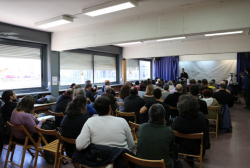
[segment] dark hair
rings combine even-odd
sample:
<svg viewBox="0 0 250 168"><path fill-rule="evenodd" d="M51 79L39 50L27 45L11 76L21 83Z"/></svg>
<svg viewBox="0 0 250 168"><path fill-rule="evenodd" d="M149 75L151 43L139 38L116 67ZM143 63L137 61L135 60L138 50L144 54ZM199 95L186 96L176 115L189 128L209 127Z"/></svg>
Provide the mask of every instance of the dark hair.
<svg viewBox="0 0 250 168"><path fill-rule="evenodd" d="M107 93L111 93L112 89L111 87L105 87L105 92Z"/></svg>
<svg viewBox="0 0 250 168"><path fill-rule="evenodd" d="M133 95L137 95L138 93L138 91L136 87L131 87L130 90L130 94Z"/></svg>
<svg viewBox="0 0 250 168"><path fill-rule="evenodd" d="M176 81L174 78L172 81L173 85L175 85Z"/></svg>
<svg viewBox="0 0 250 168"><path fill-rule="evenodd" d="M190 87L190 92L193 96L197 96L199 93L199 89L200 89L198 85L194 84Z"/></svg>
<svg viewBox="0 0 250 168"><path fill-rule="evenodd" d="M69 89L65 92L69 95L72 95L73 94L73 90L71 89Z"/></svg>
<svg viewBox="0 0 250 168"><path fill-rule="evenodd" d="M228 80L222 80L224 81L227 86L228 84Z"/></svg>
<svg viewBox="0 0 250 168"><path fill-rule="evenodd" d="M201 83L204 85L208 85L208 83L207 79L202 79Z"/></svg>
<svg viewBox="0 0 250 168"><path fill-rule="evenodd" d="M165 83L163 88L165 89L163 90L168 90L169 88L169 84Z"/></svg>
<svg viewBox="0 0 250 168"><path fill-rule="evenodd" d="M147 87L148 83L147 80L143 80L145 81L143 82Z"/></svg>
<svg viewBox="0 0 250 168"><path fill-rule="evenodd" d="M99 116L101 116L109 114L110 99L107 97L104 96L97 98L94 103L94 108L97 112Z"/></svg>
<svg viewBox="0 0 250 168"><path fill-rule="evenodd" d="M146 90L146 86L143 82L140 86L139 91L145 91Z"/></svg>
<svg viewBox="0 0 250 168"><path fill-rule="evenodd" d="M153 94L156 99L160 99L162 95L161 89L157 88L155 90L154 88Z"/></svg>
<svg viewBox="0 0 250 168"><path fill-rule="evenodd" d="M86 79L85 84L91 83L91 80L87 80Z"/></svg>
<svg viewBox="0 0 250 168"><path fill-rule="evenodd" d="M75 86L75 89L78 89L83 87L79 84Z"/></svg>
<svg viewBox="0 0 250 168"><path fill-rule="evenodd" d="M2 95L2 99L5 103L9 102L10 98L10 96L13 96L13 92L15 91L12 90L7 90L3 92Z"/></svg>
<svg viewBox="0 0 250 168"><path fill-rule="evenodd" d="M210 80L213 81L215 84L215 79Z"/></svg>
<svg viewBox="0 0 250 168"><path fill-rule="evenodd" d="M16 110L19 111L24 111L24 112L33 114L34 112L34 98L32 96L28 95L24 97L23 97L19 103L17 105Z"/></svg>
<svg viewBox="0 0 250 168"><path fill-rule="evenodd" d="M93 85L92 89L91 87L91 92L95 92L94 93L96 92L98 88L97 85ZM94 89L95 87L95 91Z"/></svg>
<svg viewBox="0 0 250 168"><path fill-rule="evenodd" d="M199 90L200 92L201 94L205 88L206 90L206 86L200 86Z"/></svg>
<svg viewBox="0 0 250 168"><path fill-rule="evenodd" d="M244 70L247 71L249 74L250 72L250 67L248 67Z"/></svg>
<svg viewBox="0 0 250 168"><path fill-rule="evenodd" d="M224 84L220 84L220 87L224 89L228 88L226 86L228 85Z"/></svg>
<svg viewBox="0 0 250 168"><path fill-rule="evenodd" d="M212 90L208 89L204 89L202 92L202 95L205 97L212 97L213 93Z"/></svg>
<svg viewBox="0 0 250 168"><path fill-rule="evenodd" d="M120 98L123 99L128 96L129 96L130 92L130 88L129 85L123 85L120 92Z"/></svg>
<svg viewBox="0 0 250 168"><path fill-rule="evenodd" d="M188 119L192 119L196 117L198 113L200 105L199 107L199 105L198 101L194 96L187 94L183 95L179 97L179 102L177 103L177 107L181 117Z"/></svg>
<svg viewBox="0 0 250 168"><path fill-rule="evenodd" d="M139 85L139 81L135 81L135 85Z"/></svg>
<svg viewBox="0 0 250 168"><path fill-rule="evenodd" d="M85 89L86 88L92 87L92 84L88 83L85 85Z"/></svg>
<svg viewBox="0 0 250 168"><path fill-rule="evenodd" d="M86 108L87 100L85 96L79 96L81 95L77 96L76 96L74 100L70 103L68 105L66 109L65 114L70 117L72 117L80 115L82 112L83 109L85 113L87 111Z"/></svg>
<svg viewBox="0 0 250 168"><path fill-rule="evenodd" d="M77 84L73 83L72 83L70 87L71 88L72 88Z"/></svg>
<svg viewBox="0 0 250 168"><path fill-rule="evenodd" d="M162 87L162 81L159 81L157 85L160 87Z"/></svg>
<svg viewBox="0 0 250 168"><path fill-rule="evenodd" d="M149 118L149 122L155 124L163 124L164 122L165 114L165 112L166 114L165 109L161 104L157 103L158 104L153 104L150 108L148 112Z"/></svg>
<svg viewBox="0 0 250 168"><path fill-rule="evenodd" d="M196 82L200 84L201 82L201 80L199 80Z"/></svg>
<svg viewBox="0 0 250 168"><path fill-rule="evenodd" d="M183 67L182 70L185 70Z"/></svg>
<svg viewBox="0 0 250 168"><path fill-rule="evenodd" d="M155 80L153 80L152 79L151 84L155 85Z"/></svg>

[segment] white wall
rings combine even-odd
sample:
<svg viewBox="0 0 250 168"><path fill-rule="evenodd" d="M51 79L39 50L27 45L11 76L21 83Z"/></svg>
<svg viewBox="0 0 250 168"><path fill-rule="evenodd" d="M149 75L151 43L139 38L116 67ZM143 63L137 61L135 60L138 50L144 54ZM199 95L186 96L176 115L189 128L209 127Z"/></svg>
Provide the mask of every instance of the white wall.
<svg viewBox="0 0 250 168"><path fill-rule="evenodd" d="M237 53L222 53L220 54L213 54L197 55L185 55L179 56L179 62L190 61L208 61L225 60L237 60Z"/></svg>
<svg viewBox="0 0 250 168"><path fill-rule="evenodd" d="M52 50L55 51L67 50L79 48L107 45L140 40L141 41L152 39L156 39L164 37L170 37L197 34L201 34L207 32L213 32L230 30L246 28L250 28L250 19L249 15L250 11L250 0L210 0L199 3L188 5L180 6L176 8L152 12L152 13L143 14L116 20L90 25L58 32L52 33ZM159 49L160 51L165 49Z"/></svg>

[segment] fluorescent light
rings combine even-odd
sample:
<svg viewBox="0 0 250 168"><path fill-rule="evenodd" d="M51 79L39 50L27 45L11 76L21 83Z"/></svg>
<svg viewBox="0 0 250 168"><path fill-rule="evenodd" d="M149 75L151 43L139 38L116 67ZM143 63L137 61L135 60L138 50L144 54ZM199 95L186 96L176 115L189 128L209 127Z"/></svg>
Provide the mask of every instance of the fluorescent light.
<svg viewBox="0 0 250 168"><path fill-rule="evenodd" d="M224 35L235 34L239 34L244 32L242 31L235 31L233 32L218 33L210 34L205 34L205 36L215 36Z"/></svg>
<svg viewBox="0 0 250 168"><path fill-rule="evenodd" d="M139 44L143 42L128 42L130 43L126 43L114 44L117 45L122 45L122 46L126 45Z"/></svg>
<svg viewBox="0 0 250 168"><path fill-rule="evenodd" d="M163 41L169 41L182 39L186 39L186 37L175 37L175 38L161 39L155 41L160 41L158 42Z"/></svg>
<svg viewBox="0 0 250 168"><path fill-rule="evenodd" d="M35 26L41 28L45 29L48 28L57 26L73 22L73 18L68 16L61 16L54 18L39 22L35 23Z"/></svg>
<svg viewBox="0 0 250 168"><path fill-rule="evenodd" d="M87 15L93 17L106 14L118 11L135 7L138 5L137 1L133 0L115 0L117 1L113 1L106 3L102 4L89 8L85 9L84 8L82 12Z"/></svg>

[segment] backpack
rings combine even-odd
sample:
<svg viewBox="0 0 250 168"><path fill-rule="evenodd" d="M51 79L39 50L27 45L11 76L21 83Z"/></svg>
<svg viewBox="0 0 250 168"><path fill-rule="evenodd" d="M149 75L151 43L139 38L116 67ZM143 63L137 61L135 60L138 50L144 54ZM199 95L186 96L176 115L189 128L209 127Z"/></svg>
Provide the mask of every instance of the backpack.
<svg viewBox="0 0 250 168"><path fill-rule="evenodd" d="M45 95L47 96L43 97L47 99L47 103L51 103L56 102L57 98L51 95Z"/></svg>

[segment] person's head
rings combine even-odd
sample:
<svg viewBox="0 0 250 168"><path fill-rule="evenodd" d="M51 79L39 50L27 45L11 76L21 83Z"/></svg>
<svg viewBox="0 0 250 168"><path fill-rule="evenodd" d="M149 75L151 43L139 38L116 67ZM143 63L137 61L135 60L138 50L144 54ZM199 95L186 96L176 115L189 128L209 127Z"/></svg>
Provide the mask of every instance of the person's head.
<svg viewBox="0 0 250 168"><path fill-rule="evenodd" d="M94 103L94 108L97 112L99 116L109 115L110 107L110 99L107 97L104 96L97 98Z"/></svg>
<svg viewBox="0 0 250 168"><path fill-rule="evenodd" d="M126 81L125 84L125 85L129 85L127 86L131 87L131 82L130 81Z"/></svg>
<svg viewBox="0 0 250 168"><path fill-rule="evenodd" d="M147 87L148 83L147 80L144 80L144 83Z"/></svg>
<svg viewBox="0 0 250 168"><path fill-rule="evenodd" d="M203 90L207 89L206 88L206 86L201 86L200 85L199 90L202 95Z"/></svg>
<svg viewBox="0 0 250 168"><path fill-rule="evenodd" d="M153 94L156 99L160 99L162 97L162 93L161 89L157 88L155 90L154 88Z"/></svg>
<svg viewBox="0 0 250 168"><path fill-rule="evenodd" d="M202 94L204 98L208 98L212 97L213 93L210 89L204 89L202 92Z"/></svg>
<svg viewBox="0 0 250 168"><path fill-rule="evenodd" d="M72 97L73 97L73 90L74 89L71 88L67 89L65 93L69 96Z"/></svg>
<svg viewBox="0 0 250 168"><path fill-rule="evenodd" d="M86 103L87 105L87 100L85 96L79 95L77 96L76 96L72 102L68 104L67 108L66 109L65 114L70 117L72 117L80 115L82 112L83 114L86 113L87 109Z"/></svg>
<svg viewBox="0 0 250 168"><path fill-rule="evenodd" d="M190 87L190 93L194 96L198 96L199 92L200 89L198 85L194 84Z"/></svg>
<svg viewBox="0 0 250 168"><path fill-rule="evenodd" d="M175 78L174 80L173 78L172 83L175 84L176 82Z"/></svg>
<svg viewBox="0 0 250 168"><path fill-rule="evenodd" d="M245 70L245 71L248 75L250 72L250 67L247 67Z"/></svg>
<svg viewBox="0 0 250 168"><path fill-rule="evenodd" d="M228 80L222 80L224 81L227 86L228 84Z"/></svg>
<svg viewBox="0 0 250 168"><path fill-rule="evenodd" d="M179 97L179 103L178 101L177 106L180 116L184 118L191 119L195 118L197 115L199 110L199 106L200 107L197 99L193 96L189 94L186 94Z"/></svg>
<svg viewBox="0 0 250 168"><path fill-rule="evenodd" d="M158 104L153 104L149 109L148 113L149 117L149 122L153 124L163 124L165 119L165 109L162 105L157 103Z"/></svg>
<svg viewBox="0 0 250 168"><path fill-rule="evenodd" d="M23 97L19 103L17 105L16 110L19 111L24 111L24 112L33 114L34 112L34 102L35 104L34 99L32 96L28 95L24 97Z"/></svg>
<svg viewBox="0 0 250 168"><path fill-rule="evenodd" d="M148 84L145 95L153 95L154 87L151 83L149 86Z"/></svg>
<svg viewBox="0 0 250 168"><path fill-rule="evenodd" d="M171 81L168 82L169 85L173 85L173 82Z"/></svg>
<svg viewBox="0 0 250 168"><path fill-rule="evenodd" d="M139 85L139 81L135 81L135 85L139 86L137 85Z"/></svg>
<svg viewBox="0 0 250 168"><path fill-rule="evenodd" d="M145 91L146 90L146 86L143 82L140 86L139 91Z"/></svg>
<svg viewBox="0 0 250 168"><path fill-rule="evenodd" d="M75 88L76 84L74 83L72 83L70 87L71 88Z"/></svg>
<svg viewBox="0 0 250 168"><path fill-rule="evenodd" d="M92 84L88 83L85 85L85 89L87 90L91 90L92 86Z"/></svg>
<svg viewBox="0 0 250 168"><path fill-rule="evenodd" d="M155 80L152 80L151 83L153 85L155 85L156 81L155 83Z"/></svg>
<svg viewBox="0 0 250 168"><path fill-rule="evenodd" d="M201 84L207 86L208 84L208 83L207 79L202 79Z"/></svg>
<svg viewBox="0 0 250 168"><path fill-rule="evenodd" d="M227 87L225 86L227 86L225 82L226 81L221 81L219 87L220 90L226 90Z"/></svg>
<svg viewBox="0 0 250 168"><path fill-rule="evenodd" d="M110 85L110 81L109 80L105 80L105 86L108 85Z"/></svg>
<svg viewBox="0 0 250 168"><path fill-rule="evenodd" d="M214 82L215 85L215 79L210 80Z"/></svg>
<svg viewBox="0 0 250 168"><path fill-rule="evenodd" d="M164 88L165 91L168 91L169 89L169 84L165 83L163 88Z"/></svg>
<svg viewBox="0 0 250 168"><path fill-rule="evenodd" d="M176 90L178 93L182 93L183 89L182 85L181 84L177 84L176 86Z"/></svg>
<svg viewBox="0 0 250 168"><path fill-rule="evenodd" d="M80 85L76 85L75 88L76 89L82 88L82 86Z"/></svg>
<svg viewBox="0 0 250 168"><path fill-rule="evenodd" d="M184 67L183 69L182 67L182 73L186 72L185 71Z"/></svg>
<svg viewBox="0 0 250 168"><path fill-rule="evenodd" d="M214 86L214 81L209 81L209 86Z"/></svg>
<svg viewBox="0 0 250 168"><path fill-rule="evenodd" d="M79 88L75 90L74 92L74 96L73 96L75 100L76 95L77 96L87 96L85 94L85 90L81 88Z"/></svg>
<svg viewBox="0 0 250 168"><path fill-rule="evenodd" d="M86 80L85 82L85 86L87 84L91 84L91 80Z"/></svg>
<svg viewBox="0 0 250 168"><path fill-rule="evenodd" d="M193 80L190 80L191 85L192 84L196 84L196 80L195 79L191 79Z"/></svg>
<svg viewBox="0 0 250 168"><path fill-rule="evenodd" d="M159 86L157 87L162 87L162 81L159 81L157 85Z"/></svg>
<svg viewBox="0 0 250 168"><path fill-rule="evenodd" d="M104 89L106 93L110 94L112 90L112 89L110 86L106 86L105 89Z"/></svg>
<svg viewBox="0 0 250 168"><path fill-rule="evenodd" d="M165 79L164 83L168 83L167 79L166 81Z"/></svg>
<svg viewBox="0 0 250 168"><path fill-rule="evenodd" d="M198 80L197 83L200 84L201 84L201 80Z"/></svg>
<svg viewBox="0 0 250 168"><path fill-rule="evenodd" d="M133 95L138 95L138 91L136 87L131 87L130 90L130 94Z"/></svg>
<svg viewBox="0 0 250 168"><path fill-rule="evenodd" d="M120 96L121 99L123 99L128 96L129 96L130 92L130 86L128 85L123 85L121 89Z"/></svg>
<svg viewBox="0 0 250 168"><path fill-rule="evenodd" d="M5 103L12 102L16 102L17 100L17 98L14 91L12 90L7 90L3 92L2 95L2 99Z"/></svg>

